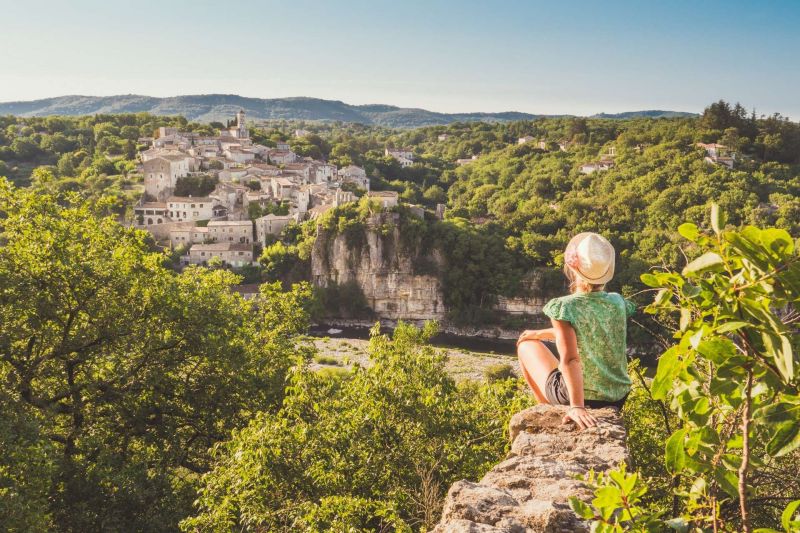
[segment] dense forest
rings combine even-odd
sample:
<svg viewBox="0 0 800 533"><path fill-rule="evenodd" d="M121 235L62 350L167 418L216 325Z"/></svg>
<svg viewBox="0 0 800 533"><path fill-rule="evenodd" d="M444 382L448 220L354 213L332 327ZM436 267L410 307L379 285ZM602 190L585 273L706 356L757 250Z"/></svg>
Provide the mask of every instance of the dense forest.
<svg viewBox="0 0 800 533"><path fill-rule="evenodd" d="M137 139L166 124L209 133L222 126L139 114L0 119L0 218L0 527L9 531L419 531L436 524L446 488L456 479L479 477L506 452L508 418L533 400L517 377L457 383L444 370L444 355L426 344L436 327L399 326L392 336L373 331L369 367L334 373L312 370L313 347L304 337L316 301L309 286L292 278L307 258L313 225L292 226L262 253L262 267L246 275L265 282L255 303L230 290L243 273L193 266L178 272L147 234L122 225L142 189L136 167ZM602 531L749 531L758 526L797 531L800 457L800 367L797 304L800 299L800 190L800 126L779 116L763 117L720 101L698 118L642 119L544 119L503 124L465 123L403 131L357 125L276 122L253 128L254 141L270 144L287 139L297 153L365 167L375 189L396 189L407 203L448 206L444 220L399 217L409 244L447 249L444 283L455 319L480 320L489 296L513 292L532 267L559 269L564 243L575 232L593 230L608 236L621 254L614 288L634 296L644 309L635 319L657 338L663 352L651 379L631 360L636 385L624 413L629 433L631 467L590 481L598 498L572 507ZM318 223L358 236L371 205L364 201L331 210ZM733 169L708 163L698 142L720 142L739 154ZM419 163L406 169L382 154L385 146L412 146ZM583 175L579 165L613 155L613 168ZM313 132L299 139L290 135L297 126ZM516 144L526 134L545 143ZM474 157L474 161L458 167L456 159Z"/></svg>

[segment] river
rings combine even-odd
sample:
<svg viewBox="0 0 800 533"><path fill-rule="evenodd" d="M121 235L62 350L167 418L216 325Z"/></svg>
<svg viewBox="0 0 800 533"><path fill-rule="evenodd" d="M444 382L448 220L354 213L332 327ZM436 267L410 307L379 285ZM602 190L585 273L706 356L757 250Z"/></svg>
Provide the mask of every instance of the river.
<svg viewBox="0 0 800 533"><path fill-rule="evenodd" d="M488 353L516 356L516 345L513 339L497 339L475 336L466 336L447 333L439 333L431 339L430 343L434 346L442 348L461 350L467 350L471 352ZM364 327L318 325L310 328L309 334L314 337L329 337L333 339L351 339L368 340L370 328ZM381 332L390 334L393 330L388 327L382 327ZM338 333L330 333L334 330Z"/></svg>

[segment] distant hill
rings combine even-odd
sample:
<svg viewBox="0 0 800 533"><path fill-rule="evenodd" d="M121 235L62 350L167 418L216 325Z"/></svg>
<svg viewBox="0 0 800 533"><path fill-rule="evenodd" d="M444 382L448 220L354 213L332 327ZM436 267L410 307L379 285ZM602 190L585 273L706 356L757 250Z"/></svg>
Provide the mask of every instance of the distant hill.
<svg viewBox="0 0 800 533"><path fill-rule="evenodd" d="M234 95L212 94L208 95L188 95L164 98L136 95L98 96L64 96L31 101L0 103L0 115L38 116L57 115L84 115L108 113L132 113L145 112L160 115L181 115L190 120L204 122L229 120L239 109L244 109L250 120L310 120L351 122L392 127L409 128L433 125L442 125L460 121L474 121L497 122L528 120L546 116L517 112L479 113L441 113L415 108L403 108L387 105L352 105L339 101L300 97L270 99L250 98ZM602 114L596 116L608 118L631 118L639 116L688 116L693 114L667 111L642 111L610 115Z"/></svg>
<svg viewBox="0 0 800 533"><path fill-rule="evenodd" d="M696 117L700 114L688 112L661 110L645 110L641 111L635 111L616 113L611 114L603 113L592 115L591 118L621 119L644 118L675 118Z"/></svg>
<svg viewBox="0 0 800 533"><path fill-rule="evenodd" d="M422 109L404 108L387 105L352 105L339 101L302 97L270 99L249 98L236 95L209 95L191 95L163 98L134 95L125 95L101 97L89 96L66 96L23 102L0 103L0 115L38 116L57 115L81 115L105 113L131 113L146 112L159 115L181 115L190 120L205 122L229 120L239 109L244 109L250 120L310 120L351 122L392 127L414 127L445 124L460 121L485 121L489 122L527 120L542 116L518 112L445 114Z"/></svg>

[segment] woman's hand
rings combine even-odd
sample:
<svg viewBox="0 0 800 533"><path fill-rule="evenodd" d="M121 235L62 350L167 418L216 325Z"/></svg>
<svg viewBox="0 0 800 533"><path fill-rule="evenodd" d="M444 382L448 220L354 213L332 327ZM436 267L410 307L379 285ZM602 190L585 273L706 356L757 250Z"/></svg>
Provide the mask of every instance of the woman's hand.
<svg viewBox="0 0 800 533"><path fill-rule="evenodd" d="M577 424L580 429L586 429L597 425L597 419L588 412L585 407L570 407L564 417L563 421L564 423L571 421Z"/></svg>
<svg viewBox="0 0 800 533"><path fill-rule="evenodd" d="M517 344L518 345L523 342L529 340L541 340L541 332L538 330L525 330L519 337Z"/></svg>

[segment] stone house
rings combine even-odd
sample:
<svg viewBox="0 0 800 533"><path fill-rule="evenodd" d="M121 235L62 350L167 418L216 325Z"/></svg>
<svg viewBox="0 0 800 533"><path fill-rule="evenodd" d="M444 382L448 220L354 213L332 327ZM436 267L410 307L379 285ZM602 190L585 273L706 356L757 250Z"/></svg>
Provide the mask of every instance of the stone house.
<svg viewBox="0 0 800 533"><path fill-rule="evenodd" d="M208 239L216 243L226 242L230 242L246 244L252 243L253 237L253 223L249 220L232 221L228 220L212 220L207 224L208 234Z"/></svg>
<svg viewBox="0 0 800 533"><path fill-rule="evenodd" d="M214 199L207 197L181 197L171 196L166 200L169 216L173 221L187 221L210 220L214 215Z"/></svg>
<svg viewBox="0 0 800 533"><path fill-rule="evenodd" d="M398 192L394 191L373 191L368 193L368 196L371 201L376 201L381 204L384 209L395 207L399 204L399 196Z"/></svg>
<svg viewBox="0 0 800 533"><path fill-rule="evenodd" d="M367 191L369 191L370 182L365 170L362 168L354 165L350 165L338 170L338 174L339 178L342 183L353 183L358 187Z"/></svg>
<svg viewBox="0 0 800 533"><path fill-rule="evenodd" d="M139 226L148 226L156 224L161 224L169 221L167 204L163 202L144 202L134 207L134 215Z"/></svg>
<svg viewBox="0 0 800 533"><path fill-rule="evenodd" d="M601 160L599 161L582 164L579 171L583 174L590 174L596 171L604 170L608 170L614 166L614 162L610 160Z"/></svg>
<svg viewBox="0 0 800 533"><path fill-rule="evenodd" d="M393 158L397 160L403 168L405 168L413 165L414 161L414 156L412 148L385 148L385 155Z"/></svg>
<svg viewBox="0 0 800 533"><path fill-rule="evenodd" d="M278 235L287 226L297 221L297 217L292 215L279 215L269 214L256 219L255 218L256 238L258 243L265 244L268 235Z"/></svg>
<svg viewBox="0 0 800 533"><path fill-rule="evenodd" d="M293 197L293 192L297 187L292 181L285 177L272 177L270 180L270 191L273 197L278 200L289 200Z"/></svg>
<svg viewBox="0 0 800 533"><path fill-rule="evenodd" d="M176 185L178 178L183 177L188 175L192 167L193 159L185 155L162 155L148 160L143 163L144 181L146 195L161 201L165 200L172 192Z"/></svg>
<svg viewBox="0 0 800 533"><path fill-rule="evenodd" d="M252 244L246 244L227 242L222 243L194 244L189 251L189 263L194 264L207 264L209 260L215 257L219 257L222 261L224 265L236 267L248 266L253 264L253 249Z"/></svg>
<svg viewBox="0 0 800 533"><path fill-rule="evenodd" d="M473 155L469 158L456 159L456 165L461 166L472 163L478 159L478 155Z"/></svg>
<svg viewBox="0 0 800 533"><path fill-rule="evenodd" d="M208 242L208 228L200 226L187 227L185 226L180 226L170 229L169 234L170 245L174 248L182 245L185 246L190 246L194 244L202 244Z"/></svg>
<svg viewBox="0 0 800 533"><path fill-rule="evenodd" d="M278 165L284 164L293 163L297 161L297 155L289 150L281 150L275 149L269 151L268 154L269 161L273 164Z"/></svg>
<svg viewBox="0 0 800 533"><path fill-rule="evenodd" d="M697 143L698 147L703 148L706 152L705 161L711 164L723 166L733 170L736 160L736 155L735 151L729 149L727 146L715 143Z"/></svg>
<svg viewBox="0 0 800 533"><path fill-rule="evenodd" d="M312 163L313 171L313 183L329 183L335 180L337 173L337 167L333 164L318 162Z"/></svg>

